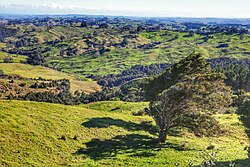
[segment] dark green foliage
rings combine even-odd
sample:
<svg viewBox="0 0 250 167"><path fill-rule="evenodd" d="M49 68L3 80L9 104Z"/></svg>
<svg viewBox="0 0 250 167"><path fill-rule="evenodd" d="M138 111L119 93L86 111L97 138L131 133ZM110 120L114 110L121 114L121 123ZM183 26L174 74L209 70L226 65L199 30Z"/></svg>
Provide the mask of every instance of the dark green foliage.
<svg viewBox="0 0 250 167"><path fill-rule="evenodd" d="M239 108L239 114L241 115L240 119L241 117L241 120L246 128L246 130L245 130L249 138L250 138L250 95L248 94L245 98L242 105ZM247 149L247 147L244 148L248 150L248 156L250 159L250 148L249 145Z"/></svg>
<svg viewBox="0 0 250 167"><path fill-rule="evenodd" d="M57 96L57 94L50 92L41 92L35 93L31 92L27 94L23 97L19 97L19 99L21 99L33 101L44 102L57 103L61 103L61 101Z"/></svg>
<svg viewBox="0 0 250 167"><path fill-rule="evenodd" d="M37 82L30 86L30 88L39 89L44 89L52 87L57 87L57 90L59 93L49 91L39 92L30 92L23 96L19 97L17 97L18 99L34 101L43 102L58 103L62 104L71 105L79 104L80 102L80 98L78 97L73 96L71 92L70 91L70 81L66 79L61 79L63 80L54 80L51 82L45 83L47 82Z"/></svg>
<svg viewBox="0 0 250 167"><path fill-rule="evenodd" d="M123 85L128 83L134 80L139 79L144 77L148 77L157 75L163 73L166 69L166 68L170 66L170 64L152 64L148 66L144 65L137 65L127 70L122 71L120 74L116 75L112 74L104 76L99 76L97 75L95 76L92 75L89 77L95 80L98 80L98 84L102 86L114 87Z"/></svg>
<svg viewBox="0 0 250 167"><path fill-rule="evenodd" d="M42 102L57 103L68 105L70 105L79 104L78 99L74 98L70 92L65 92L63 91L58 94L51 92L41 92L35 93L31 92L22 97L19 97L19 99L23 99L26 100Z"/></svg>
<svg viewBox="0 0 250 167"><path fill-rule="evenodd" d="M45 63L45 59L43 55L41 54L41 50L39 49L35 49L37 50L33 51L27 55L30 57L27 59L27 63L29 64L36 65L43 65Z"/></svg>
<svg viewBox="0 0 250 167"><path fill-rule="evenodd" d="M194 31L190 31L188 35L189 37L193 37L195 33Z"/></svg>
<svg viewBox="0 0 250 167"><path fill-rule="evenodd" d="M226 67L217 67L217 70L225 74L226 78L225 82L226 82L227 85L232 86L233 90L237 93L239 89L240 90L250 91L250 66L246 60L245 64L243 60L238 62L228 64Z"/></svg>
<svg viewBox="0 0 250 167"><path fill-rule="evenodd" d="M242 94L241 97L242 101L241 99L241 105L239 107L239 114L241 114L247 117L250 117L250 95L249 93L247 94ZM250 124L250 121L249 122Z"/></svg>
<svg viewBox="0 0 250 167"><path fill-rule="evenodd" d="M82 21L80 27L87 27L87 23L84 21Z"/></svg>
<svg viewBox="0 0 250 167"><path fill-rule="evenodd" d="M26 85L25 81L24 83L20 83L19 86L21 87L25 87Z"/></svg>
<svg viewBox="0 0 250 167"><path fill-rule="evenodd" d="M27 60L28 65L29 64L36 65L42 65L45 61L44 57L40 55L33 55L29 56L29 58Z"/></svg>
<svg viewBox="0 0 250 167"><path fill-rule="evenodd" d="M0 68L0 76L3 75L4 75L4 73Z"/></svg>
<svg viewBox="0 0 250 167"><path fill-rule="evenodd" d="M18 30L13 28L9 28L2 26L0 26L0 41L2 41L6 38L11 36L15 36Z"/></svg>
<svg viewBox="0 0 250 167"><path fill-rule="evenodd" d="M160 93L165 90L169 88L180 80L183 76L199 72L200 71L205 71L209 70L209 65L204 59L201 54L195 54L193 51L188 57L173 65L172 67L168 68L166 72L162 74L155 78L151 78L149 82L145 86L144 91L145 89L145 96L147 100L154 100L158 95Z"/></svg>
<svg viewBox="0 0 250 167"><path fill-rule="evenodd" d="M37 89L39 86L39 85L37 82L32 85L30 85L30 89L31 88Z"/></svg>
<svg viewBox="0 0 250 167"><path fill-rule="evenodd" d="M250 99L248 100L246 100L243 104L243 105L239 107L239 113L249 116L250 116Z"/></svg>
<svg viewBox="0 0 250 167"><path fill-rule="evenodd" d="M9 56L5 56L3 59L4 63L13 63L13 58Z"/></svg>
<svg viewBox="0 0 250 167"><path fill-rule="evenodd" d="M220 129L217 121L206 113L225 112L224 108L229 106L232 102L231 98L232 94L230 87L227 87L224 82L225 76L220 73L216 73L212 71L208 63L203 59L201 54L192 53L185 59L176 64L154 80L149 82L146 86L146 97L151 100L148 112L154 119L160 129L159 138L159 142L165 142L169 129L176 127L186 127L191 131L198 135L211 135L220 132Z"/></svg>
<svg viewBox="0 0 250 167"><path fill-rule="evenodd" d="M180 125L179 126L188 128L189 131L193 133L197 136L216 136L222 134L223 132L220 126L219 127L219 122L214 118L209 115L199 112L195 113L185 113L182 118L183 119L179 120Z"/></svg>

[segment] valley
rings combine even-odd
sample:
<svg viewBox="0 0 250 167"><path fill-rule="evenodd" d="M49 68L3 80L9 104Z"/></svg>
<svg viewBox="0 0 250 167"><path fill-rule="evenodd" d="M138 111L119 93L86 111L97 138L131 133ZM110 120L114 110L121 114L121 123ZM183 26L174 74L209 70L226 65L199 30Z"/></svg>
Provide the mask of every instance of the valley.
<svg viewBox="0 0 250 167"><path fill-rule="evenodd" d="M250 107L250 23L248 19L190 18L162 18L74 15L25 15L21 16L9 15L0 15L0 166L128 166L209 167L216 166L248 167L250 163L249 133Z"/></svg>

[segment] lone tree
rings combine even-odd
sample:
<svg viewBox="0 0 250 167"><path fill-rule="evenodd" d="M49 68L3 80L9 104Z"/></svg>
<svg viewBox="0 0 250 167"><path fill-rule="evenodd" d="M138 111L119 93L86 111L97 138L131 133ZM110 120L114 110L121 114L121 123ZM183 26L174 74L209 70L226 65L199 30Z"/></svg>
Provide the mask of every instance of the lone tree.
<svg viewBox="0 0 250 167"><path fill-rule="evenodd" d="M151 79L145 87L145 96L150 102L149 108L147 109L148 113L152 116L160 130L159 135L159 142L165 142L169 129L176 127L185 127L197 134L201 134L210 135L220 129L218 123L210 114L217 112L223 112L223 109L231 104L231 97L232 95L231 88L224 84L225 76L220 73L213 72L208 64L201 54L192 53L186 58L175 64L170 68L166 72L154 79Z"/></svg>

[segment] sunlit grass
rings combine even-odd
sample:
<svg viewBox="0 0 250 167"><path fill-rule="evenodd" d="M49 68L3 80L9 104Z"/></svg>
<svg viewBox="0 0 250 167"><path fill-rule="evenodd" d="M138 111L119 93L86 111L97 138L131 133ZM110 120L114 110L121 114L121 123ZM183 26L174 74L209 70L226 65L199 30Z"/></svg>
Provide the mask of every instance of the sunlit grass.
<svg viewBox="0 0 250 167"><path fill-rule="evenodd" d="M18 75L25 78L36 78L36 79L40 78L56 80L61 79L69 79L71 82L71 89L73 93L77 90L86 92L87 93L95 92L96 91L101 90L101 88L96 82L92 81L82 81L75 78L75 77L59 71L53 70L53 69L41 66L35 66L26 64L12 63L0 63L0 68L5 74L10 75Z"/></svg>
<svg viewBox="0 0 250 167"><path fill-rule="evenodd" d="M231 129L230 134L219 137L197 137L184 131L178 134L171 133L167 140L168 144L157 144L155 140L157 137L157 130L153 121L149 116L134 116L131 114L141 109L148 104L146 103L103 102L77 106L67 106L56 104L16 101L0 101L0 130L1 134L0 141L0 157L2 165L18 166L16 165L27 166L33 165L38 166L48 165L53 166L115 166L168 166L172 167L178 165L182 167L186 167L190 164L199 165L202 160L201 155L212 142L217 152L216 156L222 166L228 165L230 161L236 161L236 166L241 167L245 167L250 162L247 160L247 152L242 144L246 139L244 128L236 115L217 115L216 118L229 129ZM110 111L116 107L120 107L118 110Z"/></svg>

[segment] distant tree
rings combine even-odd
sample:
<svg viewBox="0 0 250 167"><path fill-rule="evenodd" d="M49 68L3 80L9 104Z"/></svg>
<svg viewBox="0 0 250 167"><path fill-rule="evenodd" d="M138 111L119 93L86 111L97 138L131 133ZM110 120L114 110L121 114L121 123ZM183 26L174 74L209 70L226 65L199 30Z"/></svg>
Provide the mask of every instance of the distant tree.
<svg viewBox="0 0 250 167"><path fill-rule="evenodd" d="M129 43L127 38L124 38L122 42L121 41L121 46L124 47L128 45Z"/></svg>
<svg viewBox="0 0 250 167"><path fill-rule="evenodd" d="M41 51L38 47L34 52L30 54L28 60L27 58L27 62L28 64L37 65L41 65L45 63L45 59L41 52Z"/></svg>
<svg viewBox="0 0 250 167"><path fill-rule="evenodd" d="M60 56L64 56L66 54L65 50L61 49L60 52Z"/></svg>
<svg viewBox="0 0 250 167"><path fill-rule="evenodd" d="M80 27L87 27L87 23L84 21L82 21Z"/></svg>
<svg viewBox="0 0 250 167"><path fill-rule="evenodd" d="M61 42L62 40L63 42L66 38L66 36L62 35L60 37Z"/></svg>
<svg viewBox="0 0 250 167"><path fill-rule="evenodd" d="M79 97L81 96L81 92L78 90L77 89L74 93L74 96Z"/></svg>
<svg viewBox="0 0 250 167"><path fill-rule="evenodd" d="M195 31L189 31L189 37L193 37L195 33L193 32Z"/></svg>
<svg viewBox="0 0 250 167"><path fill-rule="evenodd" d="M99 25L99 28L103 28L104 29L108 28L108 24L104 23L103 23Z"/></svg>
<svg viewBox="0 0 250 167"><path fill-rule="evenodd" d="M4 73L0 68L0 76L3 75L4 75Z"/></svg>
<svg viewBox="0 0 250 167"><path fill-rule="evenodd" d="M226 67L221 69L220 71L225 74L225 75L227 79L225 81L227 85L232 86L233 89L235 93L242 89L246 91L250 91L250 66L240 62L236 64L230 64L230 65Z"/></svg>
<svg viewBox="0 0 250 167"><path fill-rule="evenodd" d="M239 106L239 113L245 116L247 116L248 120L250 120L250 93L246 93L243 95L241 95L245 97L242 98L241 104ZM250 128L250 121L247 121L249 125L248 125Z"/></svg>
<svg viewBox="0 0 250 167"><path fill-rule="evenodd" d="M5 56L3 59L4 63L13 63L13 58L8 55L9 56Z"/></svg>
<svg viewBox="0 0 250 167"><path fill-rule="evenodd" d="M29 58L27 60L28 65L29 64L36 65L42 65L45 61L44 57L40 55L33 55L29 56Z"/></svg>
<svg viewBox="0 0 250 167"><path fill-rule="evenodd" d="M142 32L143 28L142 26L138 26L136 32L137 30L137 34L138 33Z"/></svg>
<svg viewBox="0 0 250 167"><path fill-rule="evenodd" d="M165 85L165 88L161 87L159 93L155 94L154 99L150 103L149 109L147 109L148 113L153 117L160 130L159 135L159 142L165 142L169 129L176 127L185 127L197 134L201 134L210 135L214 132L218 131L219 127L218 122L212 117L209 114L219 111L219 112L231 104L232 100L231 99L232 93L230 87L227 87L224 82L225 76L220 73L216 73L211 70L200 54L195 54L193 53L183 60L171 67L163 76L167 76L170 78L161 78L166 82L152 83L159 85L166 83L167 80L169 83ZM188 69L185 72L184 69ZM196 64L196 66L192 65Z"/></svg>
<svg viewBox="0 0 250 167"><path fill-rule="evenodd" d="M240 36L240 40L243 40L244 39L244 35L242 33Z"/></svg>

